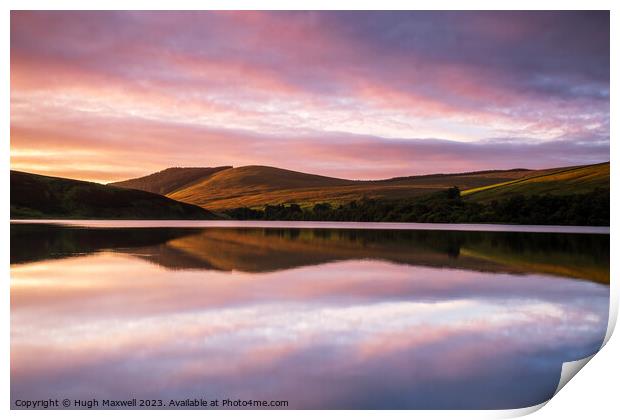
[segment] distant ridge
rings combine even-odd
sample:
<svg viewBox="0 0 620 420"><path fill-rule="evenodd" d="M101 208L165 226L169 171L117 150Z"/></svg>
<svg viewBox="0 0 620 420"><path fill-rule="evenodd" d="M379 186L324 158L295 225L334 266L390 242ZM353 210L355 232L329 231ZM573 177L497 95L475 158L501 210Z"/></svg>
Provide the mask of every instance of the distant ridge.
<svg viewBox="0 0 620 420"><path fill-rule="evenodd" d="M222 166L220 167L173 167L145 176L118 182L109 183L108 185L124 188L129 188L165 195L169 194L181 188L186 187L219 171L232 168L232 166Z"/></svg>
<svg viewBox="0 0 620 420"><path fill-rule="evenodd" d="M500 174L511 173L528 174L526 173L538 172L535 170L524 168L512 168L514 169L498 170L485 170L473 171L458 173L438 173L418 175L404 176L388 178L380 180L372 181L375 182L398 181L411 179L416 178L428 178L446 176L453 176L457 175L461 176L472 175Z"/></svg>
<svg viewBox="0 0 620 420"><path fill-rule="evenodd" d="M520 179L474 188L462 191L462 195L468 199L481 202L501 199L516 195L548 194L563 195L592 192L595 188L610 189L610 162L605 162L596 164L573 167L549 169L543 172L534 173Z"/></svg>

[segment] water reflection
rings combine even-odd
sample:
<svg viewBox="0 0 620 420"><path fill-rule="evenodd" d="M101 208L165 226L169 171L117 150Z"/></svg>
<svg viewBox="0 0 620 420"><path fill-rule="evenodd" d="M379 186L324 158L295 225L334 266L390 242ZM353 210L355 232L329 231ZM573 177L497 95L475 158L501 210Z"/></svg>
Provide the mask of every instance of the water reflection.
<svg viewBox="0 0 620 420"><path fill-rule="evenodd" d="M558 383L562 362L591 355L599 348L606 330L609 299L609 271L609 237L605 235L566 235L511 233L234 229L84 229L55 226L12 225L11 230L11 386L12 398L194 398L287 399L294 408L519 408L549 399Z"/></svg>
<svg viewBox="0 0 620 420"><path fill-rule="evenodd" d="M12 224L11 229L11 263L15 264L94 253L107 250L136 256L170 269L200 269L259 273L345 260L366 259L382 260L401 264L468 269L482 271L520 273L542 273L609 283L609 236L597 234L572 234L504 232L362 230L231 228L88 228L34 224Z"/></svg>

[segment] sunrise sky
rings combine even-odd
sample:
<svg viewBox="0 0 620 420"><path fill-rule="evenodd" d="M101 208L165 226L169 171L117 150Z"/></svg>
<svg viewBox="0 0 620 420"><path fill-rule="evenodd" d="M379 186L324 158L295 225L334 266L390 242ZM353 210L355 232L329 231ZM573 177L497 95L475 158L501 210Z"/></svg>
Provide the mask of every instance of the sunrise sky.
<svg viewBox="0 0 620 420"><path fill-rule="evenodd" d="M609 161L609 12L69 12L11 12L11 168L30 172L104 182L144 175L171 166L209 166L261 164L345 178L374 179L417 174L522 167L537 168Z"/></svg>

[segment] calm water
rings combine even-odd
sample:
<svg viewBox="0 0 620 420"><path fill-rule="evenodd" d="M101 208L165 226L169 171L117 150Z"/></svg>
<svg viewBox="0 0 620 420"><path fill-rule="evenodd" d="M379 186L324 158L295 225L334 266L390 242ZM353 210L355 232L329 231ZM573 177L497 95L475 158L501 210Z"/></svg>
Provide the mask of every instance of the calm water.
<svg viewBox="0 0 620 420"><path fill-rule="evenodd" d="M290 408L476 408L518 408L537 404L551 397L559 380L562 363L591 355L599 349L606 331L609 300L609 234L573 233L430 230L390 230L318 227L226 227L187 223L160 227L133 222L97 222L88 225L11 224L11 399L79 398L83 399L174 398L288 400Z"/></svg>

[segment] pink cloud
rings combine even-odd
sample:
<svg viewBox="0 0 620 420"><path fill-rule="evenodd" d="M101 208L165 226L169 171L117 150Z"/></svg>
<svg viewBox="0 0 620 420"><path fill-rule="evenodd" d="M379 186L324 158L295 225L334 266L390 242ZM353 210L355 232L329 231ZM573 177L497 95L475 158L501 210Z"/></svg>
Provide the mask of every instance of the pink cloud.
<svg viewBox="0 0 620 420"><path fill-rule="evenodd" d="M533 144L566 141L566 150L574 153L574 145L588 140L597 144L609 142L609 105L601 66L584 66L583 60L605 62L605 55L583 40L575 43L573 62L553 53L568 25L580 16L476 14L398 14L326 13L215 12L210 13L104 12L13 12L11 30L11 142L16 168L35 172L46 166L57 175L81 174L99 180L113 180L86 160L81 168L52 164L27 153L36 148L46 152L70 148L108 154L109 171L125 150L131 150L142 168L171 163L180 166L254 163L301 169L297 149L321 154L301 158L304 171L363 178L416 174L430 158L443 171L489 168L501 161L510 166L550 166L562 161L584 163L609 157L603 150L587 156L590 145L572 156L538 161L521 152L522 161L491 154L488 139L501 138L522 143L525 151ZM435 147L414 146L421 138L469 141L470 147L454 142L437 142ZM458 157L462 149L479 150L486 160ZM552 17L557 33L535 40ZM598 41L600 34L584 24L582 35ZM449 26L448 32L433 32L433 21ZM398 158L403 148L416 153L404 153L414 161ZM342 141L341 137L358 136L364 140ZM118 171L124 174L133 171L119 164ZM354 166L345 168L337 167L343 160ZM209 157L197 163L196 153ZM208 133L220 133L218 140Z"/></svg>

